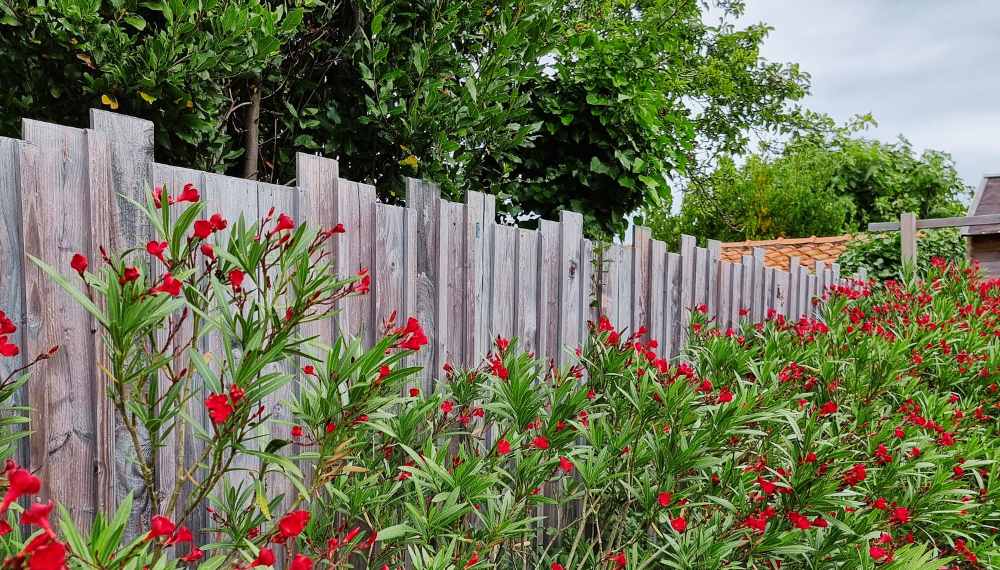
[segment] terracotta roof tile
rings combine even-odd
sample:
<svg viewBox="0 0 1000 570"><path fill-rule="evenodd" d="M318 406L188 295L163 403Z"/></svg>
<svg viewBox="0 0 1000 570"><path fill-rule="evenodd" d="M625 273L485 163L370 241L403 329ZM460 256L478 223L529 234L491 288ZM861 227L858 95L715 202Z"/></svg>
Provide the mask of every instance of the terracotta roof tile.
<svg viewBox="0 0 1000 570"><path fill-rule="evenodd" d="M790 257L799 255L801 265L812 268L817 261L828 263L834 262L846 248L848 243L854 238L850 235L797 238L782 238L771 240L758 240L721 243L720 259L736 263L740 263L742 255L752 255L753 248L759 247L764 249L764 260L765 266L788 270Z"/></svg>

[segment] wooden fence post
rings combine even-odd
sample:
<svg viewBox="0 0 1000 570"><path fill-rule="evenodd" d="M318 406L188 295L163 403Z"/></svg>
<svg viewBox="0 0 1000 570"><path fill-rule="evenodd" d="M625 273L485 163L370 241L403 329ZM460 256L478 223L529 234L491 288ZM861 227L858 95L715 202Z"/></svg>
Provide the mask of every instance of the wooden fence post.
<svg viewBox="0 0 1000 570"><path fill-rule="evenodd" d="M914 213L907 212L900 215L901 241L901 259L903 263L911 262L915 263L917 254L916 231L916 217Z"/></svg>

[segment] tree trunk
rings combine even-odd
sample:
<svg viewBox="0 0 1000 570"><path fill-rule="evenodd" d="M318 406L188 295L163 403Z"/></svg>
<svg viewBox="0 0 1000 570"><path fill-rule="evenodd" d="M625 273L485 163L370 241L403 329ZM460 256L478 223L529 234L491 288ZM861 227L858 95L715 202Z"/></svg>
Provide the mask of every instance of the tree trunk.
<svg viewBox="0 0 1000 570"><path fill-rule="evenodd" d="M259 78L254 78L249 85L251 102L246 111L245 152L245 160L243 172L243 177L254 181L258 178L259 144L259 127L261 103L261 94Z"/></svg>

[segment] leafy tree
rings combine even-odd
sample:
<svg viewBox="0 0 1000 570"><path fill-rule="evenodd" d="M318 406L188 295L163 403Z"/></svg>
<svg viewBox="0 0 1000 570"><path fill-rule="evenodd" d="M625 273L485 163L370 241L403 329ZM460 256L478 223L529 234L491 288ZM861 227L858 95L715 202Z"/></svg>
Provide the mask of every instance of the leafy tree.
<svg viewBox="0 0 1000 570"><path fill-rule="evenodd" d="M179 0L59 0L49 3L3 0L0 24L0 73L23 79L0 96L0 134L16 136L22 115L82 126L88 108L99 105L153 120L157 129L159 161L287 183L293 180L295 151L319 152L339 159L344 177L377 184L384 200L400 200L402 175L437 180L449 198L460 200L468 188L500 194L500 207L523 221L569 209L585 213L589 235L621 233L627 215L643 204L670 208L670 180L699 171L717 152L742 153L751 129L775 129L798 116L787 104L804 96L807 78L795 66L764 62L758 51L769 30L764 24L737 29L730 22L742 12L742 2L562 0L500 1L381 0L324 3L304 0L288 6L276 0L210 0L196 4Z"/></svg>
<svg viewBox="0 0 1000 570"><path fill-rule="evenodd" d="M198 3L179 0L155 0L140 3L133 0L59 0L52 2L1 0L0 5L0 75L19 80L9 82L0 93L0 135L18 136L22 116L66 124L86 125L88 108L102 107L153 120L162 161L212 170L224 169L242 154L237 127L238 110L247 104L243 93L255 77L280 60L282 46L300 27L303 11L253 0L206 0Z"/></svg>
<svg viewBox="0 0 1000 570"><path fill-rule="evenodd" d="M765 146L760 153L748 156L740 164L732 157L723 157L715 170L705 177L701 186L687 193L679 215L652 215L655 234L673 243L681 233L725 240L766 239L864 231L870 222L897 219L900 213L910 211L923 218L959 215L965 208L963 201L970 189L960 179L950 154L928 149L918 155L908 140L901 136L896 142L888 143L862 137L861 132L875 121L869 117L861 117L844 126L834 126L826 117L813 118L812 126L797 133L785 144L775 148Z"/></svg>

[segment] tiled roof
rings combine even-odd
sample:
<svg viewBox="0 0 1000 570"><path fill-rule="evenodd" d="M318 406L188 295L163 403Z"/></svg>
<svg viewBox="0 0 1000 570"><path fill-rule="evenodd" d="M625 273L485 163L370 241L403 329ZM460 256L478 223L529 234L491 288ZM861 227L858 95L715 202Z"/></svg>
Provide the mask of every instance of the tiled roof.
<svg viewBox="0 0 1000 570"><path fill-rule="evenodd" d="M794 238L782 238L771 240L732 242L722 243L720 255L723 260L739 263L742 255L752 255L753 248L760 247L764 249L765 253L764 261L766 266L788 270L790 257L799 256L800 265L812 268L817 260L828 264L834 262L846 248L848 243L853 239L853 235L841 235L842 236Z"/></svg>

